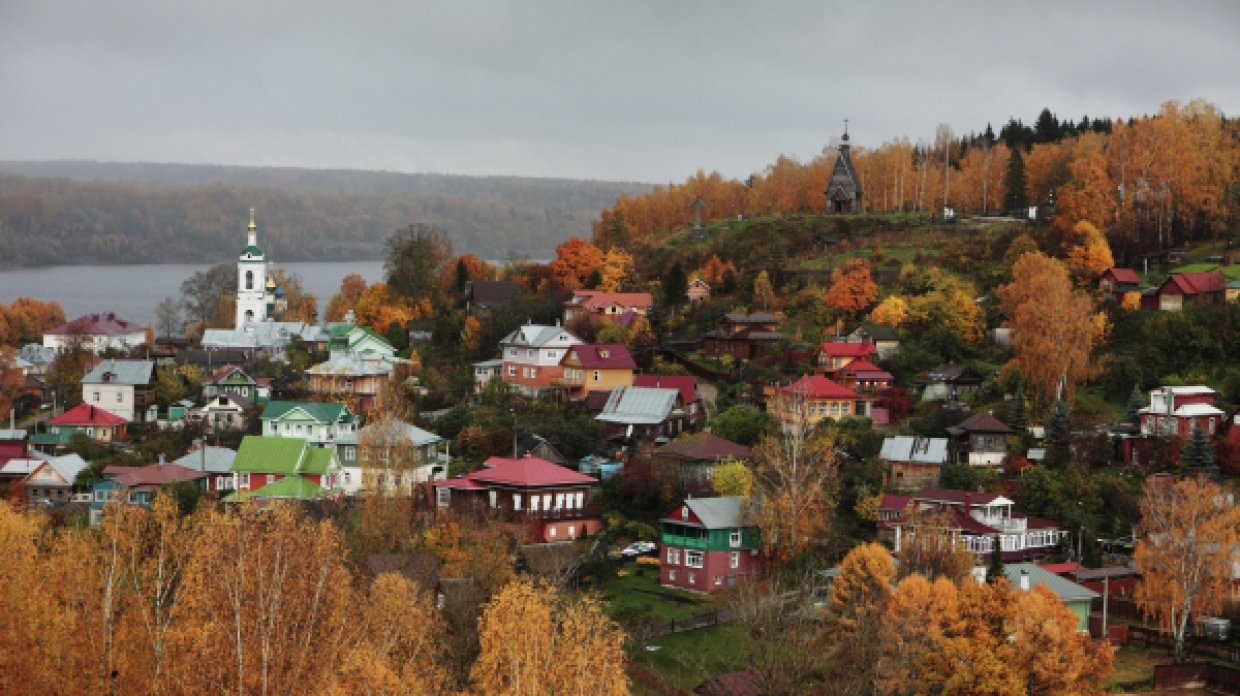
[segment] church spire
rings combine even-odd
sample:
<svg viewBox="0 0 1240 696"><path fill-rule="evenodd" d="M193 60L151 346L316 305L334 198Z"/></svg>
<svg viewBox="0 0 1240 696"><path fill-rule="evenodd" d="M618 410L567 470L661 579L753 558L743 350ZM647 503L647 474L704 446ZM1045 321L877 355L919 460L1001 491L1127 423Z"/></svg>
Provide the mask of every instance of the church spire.
<svg viewBox="0 0 1240 696"><path fill-rule="evenodd" d="M252 206L249 211L250 215L248 227L247 245L252 247L257 246L256 239L257 230L255 220L255 210Z"/></svg>

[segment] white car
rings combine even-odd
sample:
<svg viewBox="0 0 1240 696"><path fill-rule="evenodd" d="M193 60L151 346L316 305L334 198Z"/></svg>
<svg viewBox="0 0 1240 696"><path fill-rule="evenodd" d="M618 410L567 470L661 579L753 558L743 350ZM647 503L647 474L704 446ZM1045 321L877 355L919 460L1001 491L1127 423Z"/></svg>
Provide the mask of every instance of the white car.
<svg viewBox="0 0 1240 696"><path fill-rule="evenodd" d="M644 554L656 552L657 546L654 542L644 541L639 541L631 544L621 551L620 555L625 558L632 558Z"/></svg>

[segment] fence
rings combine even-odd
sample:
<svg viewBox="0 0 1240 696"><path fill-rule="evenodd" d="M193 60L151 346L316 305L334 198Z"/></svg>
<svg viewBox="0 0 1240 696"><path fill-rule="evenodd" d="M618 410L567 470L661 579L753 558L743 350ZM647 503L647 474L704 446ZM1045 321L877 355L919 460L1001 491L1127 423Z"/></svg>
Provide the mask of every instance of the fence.
<svg viewBox="0 0 1240 696"><path fill-rule="evenodd" d="M664 622L655 622L643 621L626 627L634 640L643 641L663 636L710 627L729 620L731 616L716 609L695 614L684 618L671 620ZM625 623L621 618L621 624Z"/></svg>
<svg viewBox="0 0 1240 696"><path fill-rule="evenodd" d="M1214 693L1240 694L1240 670L1220 665L1200 663L1192 664L1171 664L1154 666L1154 690L1176 688L1203 687Z"/></svg>
<svg viewBox="0 0 1240 696"><path fill-rule="evenodd" d="M1188 655L1194 657L1206 657L1240 664L1240 649L1231 644L1198 637L1190 636L1185 638L1185 650ZM1128 636L1130 641L1170 650L1174 650L1174 641L1170 635L1153 628L1135 625L1129 625Z"/></svg>
<svg viewBox="0 0 1240 696"><path fill-rule="evenodd" d="M632 680L641 683L654 692L668 696L692 696L687 692L635 662L629 659L626 663L626 670Z"/></svg>

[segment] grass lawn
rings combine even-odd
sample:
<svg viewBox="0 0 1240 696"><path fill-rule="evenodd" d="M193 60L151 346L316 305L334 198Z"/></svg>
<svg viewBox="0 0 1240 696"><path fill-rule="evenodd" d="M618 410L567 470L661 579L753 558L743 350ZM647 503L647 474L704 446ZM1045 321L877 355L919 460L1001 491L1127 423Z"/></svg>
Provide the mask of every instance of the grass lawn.
<svg viewBox="0 0 1240 696"><path fill-rule="evenodd" d="M1203 263L1193 263L1180 266L1171 270L1172 274L1191 273L1204 272L1219 269L1219 265L1215 263L1201 262Z"/></svg>
<svg viewBox="0 0 1240 696"><path fill-rule="evenodd" d="M1170 663L1174 659L1169 652L1161 649L1142 646L1130 645L1116 648L1114 659L1114 673L1108 685L1111 690L1149 690L1152 686L1154 665ZM1140 684L1148 681L1150 686L1142 689Z"/></svg>
<svg viewBox="0 0 1240 696"><path fill-rule="evenodd" d="M742 670L747 667L746 638L741 629L733 624L725 624L656 638L631 647L630 653L633 660L684 690L691 690L706 679L721 673ZM658 646L658 650L647 650L648 646L653 647Z"/></svg>
<svg viewBox="0 0 1240 696"><path fill-rule="evenodd" d="M643 566L636 563L626 563L617 570L627 572L626 576L613 575L600 589L607 603L609 614L623 622L634 620L645 620L663 622L685 618L716 609L716 602L707 596L662 587L658 584L659 566Z"/></svg>

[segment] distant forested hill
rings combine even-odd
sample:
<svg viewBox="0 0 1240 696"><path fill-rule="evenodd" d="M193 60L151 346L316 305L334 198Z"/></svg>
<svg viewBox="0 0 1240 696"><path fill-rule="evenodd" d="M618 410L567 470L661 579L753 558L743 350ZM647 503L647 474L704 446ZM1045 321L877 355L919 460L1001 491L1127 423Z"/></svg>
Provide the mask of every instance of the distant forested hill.
<svg viewBox="0 0 1240 696"><path fill-rule="evenodd" d="M80 264L191 262L232 256L243 241L249 207L256 207L262 247L277 261L380 259L383 240L391 231L415 222L438 225L448 232L456 250L494 259L513 254L541 258L551 257L555 246L571 235L589 236L590 222L620 194L642 194L651 188L643 184L511 177L473 177L383 172L163 164L127 164L80 162L0 162L0 266Z"/></svg>

